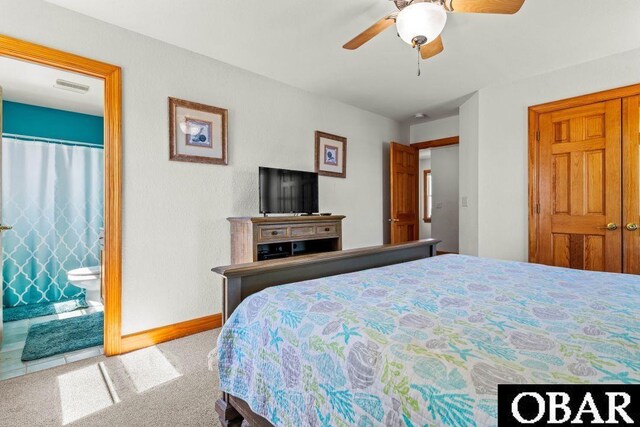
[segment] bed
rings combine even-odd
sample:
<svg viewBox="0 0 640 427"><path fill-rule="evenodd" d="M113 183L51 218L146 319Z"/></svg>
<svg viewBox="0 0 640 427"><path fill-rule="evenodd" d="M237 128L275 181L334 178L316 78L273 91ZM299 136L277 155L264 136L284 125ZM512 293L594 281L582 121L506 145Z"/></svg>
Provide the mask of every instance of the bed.
<svg viewBox="0 0 640 427"><path fill-rule="evenodd" d="M638 276L589 272L455 255L416 258L410 261L277 286L268 286L259 292L247 292L229 314L218 339L217 364L226 401L220 402L221 420L226 424L238 414L256 425L312 426L344 425L365 426L494 426L497 414L497 383L640 383L640 280Z"/></svg>

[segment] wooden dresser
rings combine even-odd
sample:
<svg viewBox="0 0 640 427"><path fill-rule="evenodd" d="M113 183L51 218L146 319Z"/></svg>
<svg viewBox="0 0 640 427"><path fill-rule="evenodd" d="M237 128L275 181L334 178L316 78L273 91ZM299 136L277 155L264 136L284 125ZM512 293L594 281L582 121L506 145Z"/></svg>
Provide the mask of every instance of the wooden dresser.
<svg viewBox="0 0 640 427"><path fill-rule="evenodd" d="M337 215L327 216L313 216L249 217L234 217L228 218L231 229L231 263L236 264L301 255L342 250L342 220L346 217Z"/></svg>

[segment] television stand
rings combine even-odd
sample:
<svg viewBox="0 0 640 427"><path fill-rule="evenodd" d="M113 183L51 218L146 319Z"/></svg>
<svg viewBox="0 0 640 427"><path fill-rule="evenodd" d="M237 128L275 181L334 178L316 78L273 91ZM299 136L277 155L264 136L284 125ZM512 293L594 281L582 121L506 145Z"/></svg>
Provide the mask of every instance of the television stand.
<svg viewBox="0 0 640 427"><path fill-rule="evenodd" d="M234 217L228 218L231 229L231 264L237 264L309 254L342 250L342 220L346 217L339 215L324 216L312 215L306 216L252 217Z"/></svg>
<svg viewBox="0 0 640 427"><path fill-rule="evenodd" d="M271 215L272 217L281 218L287 217L287 215L272 214L268 213L263 213L261 217L266 218L270 216ZM321 215L318 213L298 213L300 214L292 215L288 215L291 216L295 216L293 217L302 216L314 216Z"/></svg>

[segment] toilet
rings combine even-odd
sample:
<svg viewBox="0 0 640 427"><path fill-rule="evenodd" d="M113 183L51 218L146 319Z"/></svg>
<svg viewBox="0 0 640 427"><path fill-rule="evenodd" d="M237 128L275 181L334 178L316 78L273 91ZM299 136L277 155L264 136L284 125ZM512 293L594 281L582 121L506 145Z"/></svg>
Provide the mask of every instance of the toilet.
<svg viewBox="0 0 640 427"><path fill-rule="evenodd" d="M102 305L101 290L101 266L92 266L90 267L84 267L72 270L67 273L67 277L70 284L86 290L86 300L89 305Z"/></svg>

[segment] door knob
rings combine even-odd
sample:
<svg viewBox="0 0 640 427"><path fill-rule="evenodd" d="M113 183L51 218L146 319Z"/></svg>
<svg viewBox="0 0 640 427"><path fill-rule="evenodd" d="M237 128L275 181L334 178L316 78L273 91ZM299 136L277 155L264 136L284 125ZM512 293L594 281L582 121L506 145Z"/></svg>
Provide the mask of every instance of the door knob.
<svg viewBox="0 0 640 427"><path fill-rule="evenodd" d="M633 223L630 223L626 225L626 229L629 231L635 231L639 228L637 224Z"/></svg>
<svg viewBox="0 0 640 427"><path fill-rule="evenodd" d="M618 225L614 223L610 223L605 227L598 227L598 229L605 229L611 231L616 230L618 229Z"/></svg>
<svg viewBox="0 0 640 427"><path fill-rule="evenodd" d="M399 222L399 219L392 218L387 221L391 222Z"/></svg>
<svg viewBox="0 0 640 427"><path fill-rule="evenodd" d="M0 232L5 231L11 230L13 228L12 226L4 225L0 224Z"/></svg>

